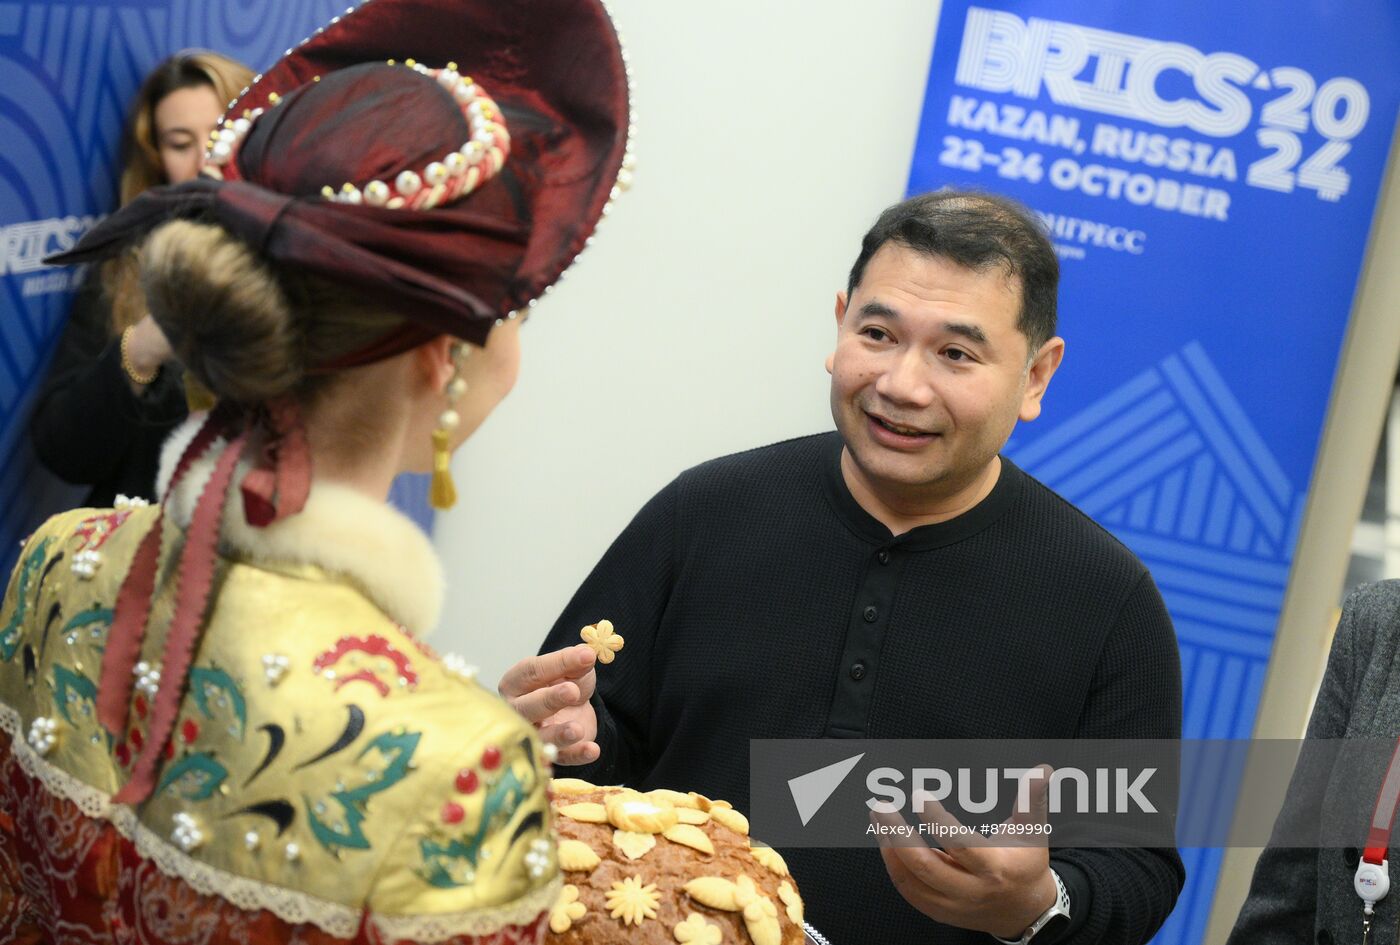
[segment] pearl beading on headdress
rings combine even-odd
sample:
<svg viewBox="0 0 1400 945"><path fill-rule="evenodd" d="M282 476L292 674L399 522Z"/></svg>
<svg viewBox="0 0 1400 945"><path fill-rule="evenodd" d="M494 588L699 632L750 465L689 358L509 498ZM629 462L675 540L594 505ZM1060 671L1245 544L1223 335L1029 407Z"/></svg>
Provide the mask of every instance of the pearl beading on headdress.
<svg viewBox="0 0 1400 945"><path fill-rule="evenodd" d="M594 234L608 218L614 200L631 187L636 165L634 146L637 128L637 114L631 106L635 101L635 87L629 54L614 11L607 0L598 0L612 22L617 36L628 94L629 120L623 158L616 178L601 216L595 224ZM567 272L593 243L594 235L585 238L583 247L564 267L552 283L544 287L540 296L548 295ZM505 318L498 318L495 323L498 327L508 319L526 318L539 301L539 297L528 300L520 309L510 311ZM368 5L373 0L363 0L359 5L347 7L343 16L334 16L327 25L334 26L347 16ZM230 108L264 78L259 72L229 105ZM213 162L213 151L206 154L210 162L204 172L223 178L219 166ZM324 34L326 27L319 27L313 34L302 39L298 46L304 46L315 37ZM262 109L256 109L246 118L251 119L262 113ZM277 95L269 95L269 101L275 104ZM294 50L290 47L284 55L290 55Z"/></svg>
<svg viewBox="0 0 1400 945"><path fill-rule="evenodd" d="M498 105L468 76L460 75L454 62L441 69L430 69L410 59L403 64L424 76L434 79L453 96L469 125L471 136L460 148L427 165L421 173L410 169L402 171L390 182L375 180L366 184L362 190L350 182L343 183L338 192L328 185L321 191L325 198L339 202L386 207L390 209L428 209L463 197L495 176L503 166L509 153L510 137Z"/></svg>
<svg viewBox="0 0 1400 945"><path fill-rule="evenodd" d="M403 65L435 81L453 97L468 124L471 136L461 147L428 164L421 172L406 168L390 182L371 180L362 189L352 182L344 182L338 190L328 185L322 188L322 197L337 202L400 209L424 210L459 199L491 179L501 170L509 153L510 136L499 107L476 82L458 72L456 63L449 63L445 69L431 69L409 58ZM242 141L264 109L255 109L242 118L227 120L214 132L206 158L208 164L220 169L234 158ZM274 107L281 99L274 93L267 98Z"/></svg>
<svg viewBox="0 0 1400 945"><path fill-rule="evenodd" d="M251 128L253 122L266 111L261 108L255 108L236 119L225 119L220 127L211 134L210 141L205 153L205 172L221 179L223 178L221 168L232 160L238 146ZM279 99L275 94L269 97L270 103L275 105Z"/></svg>

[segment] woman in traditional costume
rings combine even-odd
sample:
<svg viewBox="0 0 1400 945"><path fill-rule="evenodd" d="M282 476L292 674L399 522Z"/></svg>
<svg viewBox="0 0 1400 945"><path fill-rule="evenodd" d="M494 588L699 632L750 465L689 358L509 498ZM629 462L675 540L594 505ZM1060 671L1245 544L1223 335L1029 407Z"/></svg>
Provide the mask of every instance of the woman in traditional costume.
<svg viewBox="0 0 1400 945"><path fill-rule="evenodd" d="M219 401L174 434L162 457L159 504L73 511L50 520L25 543L0 614L0 940L79 942L538 942L560 886L546 793L551 755L530 726L450 660L440 660L418 640L438 619L442 575L426 536L383 502L398 472L434 468L437 504L450 502L449 454L507 391L515 378L519 319L588 243L626 167L627 82L618 40L600 0L473 1L374 0L329 24L255 81L233 106L209 157L222 177L152 190L98 225L62 262L91 261L144 241L142 281L153 315L185 366Z"/></svg>

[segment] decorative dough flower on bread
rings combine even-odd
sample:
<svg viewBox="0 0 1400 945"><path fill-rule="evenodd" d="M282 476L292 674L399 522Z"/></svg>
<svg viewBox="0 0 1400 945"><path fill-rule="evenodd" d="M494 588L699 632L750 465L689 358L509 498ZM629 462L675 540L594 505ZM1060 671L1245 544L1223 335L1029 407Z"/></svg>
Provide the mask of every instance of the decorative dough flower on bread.
<svg viewBox="0 0 1400 945"><path fill-rule="evenodd" d="M781 927L777 918L777 908L771 900L764 896L758 895L744 906L743 915L745 926L755 945L780 945L782 936Z"/></svg>
<svg viewBox="0 0 1400 945"><path fill-rule="evenodd" d="M654 883L644 885L639 877L630 876L612 884L606 894L606 904L612 918L621 919L624 925L631 924L640 926L645 919L656 917L660 896Z"/></svg>
<svg viewBox="0 0 1400 945"><path fill-rule="evenodd" d="M585 905L579 901L579 890L575 885L565 884L561 889L559 897L550 912L549 923L550 929L557 934L561 934L569 930L573 922L583 917L587 911Z"/></svg>
<svg viewBox="0 0 1400 945"><path fill-rule="evenodd" d="M706 921L702 914L691 912L685 920L674 927L673 932L676 941L685 945L721 945L723 931L717 926Z"/></svg>

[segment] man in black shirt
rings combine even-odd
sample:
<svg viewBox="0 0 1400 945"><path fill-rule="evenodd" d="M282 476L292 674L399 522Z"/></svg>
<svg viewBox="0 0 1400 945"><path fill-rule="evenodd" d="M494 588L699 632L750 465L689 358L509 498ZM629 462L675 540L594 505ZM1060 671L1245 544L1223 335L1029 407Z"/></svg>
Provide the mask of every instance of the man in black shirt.
<svg viewBox="0 0 1400 945"><path fill-rule="evenodd" d="M650 788L692 789L746 807L749 795L748 741L755 738L1178 738L1181 714L1180 667L1170 619L1148 572L1132 553L1077 510L998 454L1018 420L1032 421L1065 349L1055 332L1058 267L1051 245L1023 208L1000 197L945 191L908 200L886 211L868 234L836 306L837 344L827 362L836 432L797 439L709 462L684 473L648 503L600 561L550 633L540 656L520 661L501 680L501 691L587 779ZM921 848L784 851L807 902L809 920L837 943L930 943L1033 942L1142 943L1152 936L1173 907L1185 874L1175 850L1019 848L944 854ZM599 674L591 649L573 644L581 626L609 618L626 637L626 652ZM1069 919L1059 916L1061 889L1069 896Z"/></svg>

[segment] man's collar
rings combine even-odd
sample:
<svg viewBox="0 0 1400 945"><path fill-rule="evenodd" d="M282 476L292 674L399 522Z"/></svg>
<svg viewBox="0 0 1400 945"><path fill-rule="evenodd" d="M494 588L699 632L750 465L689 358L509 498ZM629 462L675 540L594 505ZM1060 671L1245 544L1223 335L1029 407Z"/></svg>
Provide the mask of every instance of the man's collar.
<svg viewBox="0 0 1400 945"><path fill-rule="evenodd" d="M927 550L955 543L981 531L1002 517L1009 509L1021 491L1024 473L1003 455L1000 475L990 493L974 506L956 517L940 522L916 527L898 536L857 502L846 483L841 468L841 453L845 445L838 433L831 433L825 443L822 459L824 491L835 512L847 527L861 539L875 546L900 547L909 550Z"/></svg>

